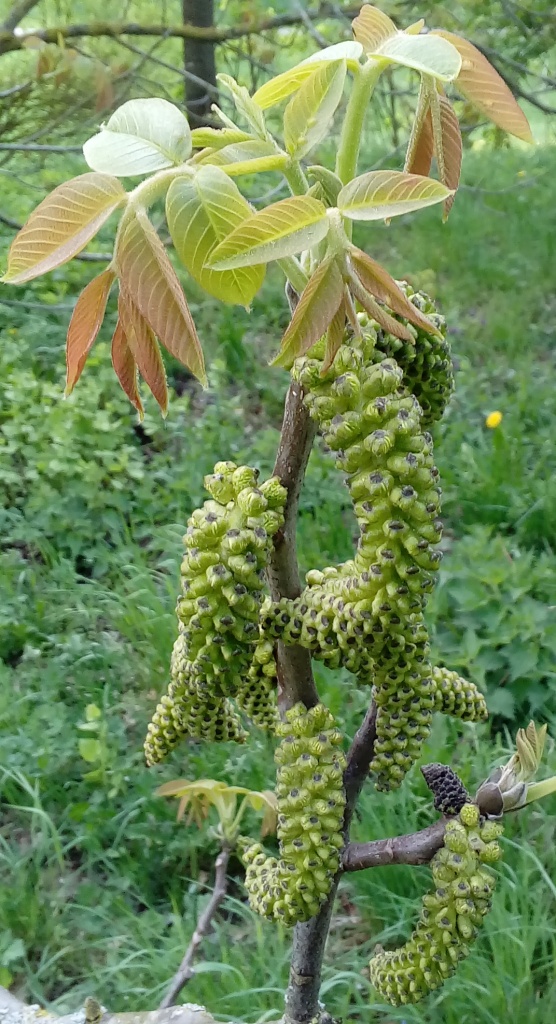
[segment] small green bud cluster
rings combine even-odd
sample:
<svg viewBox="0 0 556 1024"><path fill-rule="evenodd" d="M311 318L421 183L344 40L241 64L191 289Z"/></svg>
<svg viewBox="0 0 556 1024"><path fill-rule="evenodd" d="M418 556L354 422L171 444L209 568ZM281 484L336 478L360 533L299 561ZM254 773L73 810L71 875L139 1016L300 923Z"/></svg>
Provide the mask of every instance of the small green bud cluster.
<svg viewBox="0 0 556 1024"><path fill-rule="evenodd" d="M263 576L274 534L282 526L286 492L276 477L257 486L257 471L231 462L219 462L204 483L212 498L192 513L184 540L187 551L181 566L182 592L177 608L180 630L172 661L172 680L167 694L159 704L149 730L145 747L148 764L157 762L185 735L201 738L244 741L245 735L229 697L237 697L242 709L268 725L275 719L275 700L271 691L273 672L262 661L252 662L260 640L259 618L263 595Z"/></svg>
<svg viewBox="0 0 556 1024"><path fill-rule="evenodd" d="M259 727L271 733L275 732L278 721L276 697L277 689L277 668L272 641L262 638L254 649L252 662L247 674L243 679L235 695L236 703L253 723Z"/></svg>
<svg viewBox="0 0 556 1024"><path fill-rule="evenodd" d="M496 862L502 854L497 841L503 827L494 822L481 820L476 804L465 803L458 816L447 823L443 846L431 861L434 890L424 896L419 922L409 941L395 951L379 951L370 962L370 979L382 997L394 1006L417 1002L430 992L440 987L455 971L459 962L468 956L483 919L490 909L496 879L482 866Z"/></svg>
<svg viewBox="0 0 556 1024"><path fill-rule="evenodd" d="M178 602L177 613L183 627L187 656L193 666L193 672L203 678L215 694L233 696L241 684L241 678L247 673L259 635L259 615L263 597L263 573L268 560L273 536L283 523L283 510L286 492L275 477L257 487L257 471L231 462L219 462L213 474L205 478L205 486L213 498L191 514L184 540L187 550L181 566L182 596Z"/></svg>
<svg viewBox="0 0 556 1024"><path fill-rule="evenodd" d="M330 891L333 879L339 867L339 860L344 841L342 832L345 801L343 782L345 758L341 749L342 737L330 712L321 703L308 710L299 702L286 713L285 721L278 725L277 733L283 739L274 756L278 766L277 780L279 859L268 856L261 845L244 839L242 857L247 869L245 882L251 906L260 914L290 926L314 916Z"/></svg>
<svg viewBox="0 0 556 1024"><path fill-rule="evenodd" d="M476 685L466 680L457 673L442 667L434 667L432 674L435 687L434 696L434 710L468 722L479 722L486 721L488 717L488 711L485 698Z"/></svg>
<svg viewBox="0 0 556 1024"><path fill-rule="evenodd" d="M162 697L149 725L144 746L146 762L148 766L160 763L183 738L188 736L211 741L233 741L241 743L246 739L246 734L230 700L210 693L191 672L191 666L186 657L184 636L181 632L175 641L171 662L171 680L167 694Z"/></svg>
<svg viewBox="0 0 556 1024"><path fill-rule="evenodd" d="M440 560L438 545L441 537L440 494L430 435L421 429L422 411L417 400L404 385L402 368L377 349L377 332L367 324L359 338L346 338L329 370L323 374L321 359L305 357L296 362L293 373L306 390L306 400L312 416L318 421L326 443L336 454L336 465L345 472L361 534L353 561L321 579L314 573L300 600L318 614L317 633L320 653L323 637L333 647L334 635L328 639L322 630L322 614L338 638L340 621L330 622L323 590L343 603L343 616L348 604L361 633L359 648L370 654L374 662L372 679L379 711L377 722L378 737L373 764L381 789L398 786L418 754L430 728L433 705L432 669L428 660L428 639L422 613ZM369 681L368 660L354 669ZM399 726L387 725L391 710Z"/></svg>
<svg viewBox="0 0 556 1024"><path fill-rule="evenodd" d="M403 383L417 399L422 410L422 425L428 428L435 422L440 420L454 391L454 378L450 344L446 338L445 320L437 311L433 302L425 292L415 292L407 282L402 281L397 283L416 307L429 318L442 333L442 337L414 327L416 334L414 343L408 343L382 331L378 331L377 348L387 356L395 358L403 373ZM404 322L403 318L395 317Z"/></svg>

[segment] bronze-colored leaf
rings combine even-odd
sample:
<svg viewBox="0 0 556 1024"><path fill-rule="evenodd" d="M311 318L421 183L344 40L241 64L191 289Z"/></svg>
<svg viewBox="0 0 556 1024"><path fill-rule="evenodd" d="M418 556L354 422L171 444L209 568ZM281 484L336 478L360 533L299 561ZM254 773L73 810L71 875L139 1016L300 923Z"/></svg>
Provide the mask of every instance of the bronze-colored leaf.
<svg viewBox="0 0 556 1024"><path fill-rule="evenodd" d="M354 296L367 313L387 332L402 340L414 343L414 336L408 328L393 317L382 307L362 285L358 276L353 271L350 277L350 286Z"/></svg>
<svg viewBox="0 0 556 1024"><path fill-rule="evenodd" d="M137 367L129 346L120 320L118 319L113 336L111 353L113 366L122 388L130 401L138 411L140 419L143 419L144 412L138 389L137 374Z"/></svg>
<svg viewBox="0 0 556 1024"><path fill-rule="evenodd" d="M455 81L456 88L475 106L499 127L522 140L530 143L534 141L527 118L517 103L511 91L499 74L477 47L459 35L443 30L434 30L434 34L441 36L450 42L458 51L462 58L462 67Z"/></svg>
<svg viewBox="0 0 556 1024"><path fill-rule="evenodd" d="M350 250L350 260L354 270L365 290L387 306L395 313L403 317L427 333L440 335L439 330L407 297L384 267L360 249L353 247Z"/></svg>
<svg viewBox="0 0 556 1024"><path fill-rule="evenodd" d="M298 357L306 353L325 333L343 300L343 281L341 272L334 258L330 258L323 261L309 280L301 296L290 323L283 337L280 350L272 364L289 368Z"/></svg>
<svg viewBox="0 0 556 1024"><path fill-rule="evenodd" d="M430 102L427 90L422 81L415 115L405 160L404 171L427 177L430 173L434 152L433 130L430 109Z"/></svg>
<svg viewBox="0 0 556 1024"><path fill-rule="evenodd" d="M344 298L340 304L330 323L326 333L326 341L325 354L321 371L321 376L323 376L328 372L341 345L344 337L346 322L346 310Z"/></svg>
<svg viewBox="0 0 556 1024"><path fill-rule="evenodd" d="M440 117L443 159L442 182L450 189L456 191L459 185L463 148L460 128L458 119L453 108L445 95L439 94ZM454 194L447 197L443 205L444 215L446 221L455 198Z"/></svg>
<svg viewBox="0 0 556 1024"><path fill-rule="evenodd" d="M119 316L130 350L141 375L150 389L164 416L168 413L168 391L165 371L159 345L150 327L129 295L125 291L120 290L118 305Z"/></svg>
<svg viewBox="0 0 556 1024"><path fill-rule="evenodd" d="M395 25L387 15L377 8L368 4L363 4L359 14L352 22L352 27L355 39L361 43L366 52L372 52L385 40L397 34L397 29Z"/></svg>
<svg viewBox="0 0 556 1024"><path fill-rule="evenodd" d="M138 209L125 225L120 236L116 257L121 280L126 290L161 343L205 385L206 379L203 355L193 320L179 281L161 241L143 209Z"/></svg>
<svg viewBox="0 0 556 1024"><path fill-rule="evenodd" d="M97 336L103 321L110 289L115 277L114 271L108 268L88 283L79 296L69 324L66 343L66 396L71 393L81 374L89 352Z"/></svg>
<svg viewBox="0 0 556 1024"><path fill-rule="evenodd" d="M84 174L62 184L46 197L32 213L11 244L8 256L8 268L3 280L12 284L24 283L68 262L83 249L118 206L126 202L126 194L120 182L112 176L94 172Z"/></svg>

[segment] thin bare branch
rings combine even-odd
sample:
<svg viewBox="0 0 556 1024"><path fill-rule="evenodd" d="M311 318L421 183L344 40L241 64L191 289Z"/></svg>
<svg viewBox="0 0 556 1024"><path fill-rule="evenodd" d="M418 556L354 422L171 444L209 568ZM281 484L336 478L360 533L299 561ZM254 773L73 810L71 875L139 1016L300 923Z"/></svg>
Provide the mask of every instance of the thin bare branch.
<svg viewBox="0 0 556 1024"><path fill-rule="evenodd" d="M5 31L12 32L31 11L35 7L39 4L39 0L19 0L13 6L4 20L1 27Z"/></svg>
<svg viewBox="0 0 556 1024"><path fill-rule="evenodd" d="M298 13L277 15L227 27L199 28L190 24L169 26L165 25L141 25L133 23L100 22L63 25L47 28L41 28L15 33L10 30L0 30L0 54L23 48L28 37L33 36L45 42L56 44L61 40L84 37L115 37L123 35L142 36L165 36L219 43L242 38L281 28L302 24L303 20ZM319 7L305 12L310 21L338 18L338 10L328 3L322 3ZM359 13L360 3L343 11L342 17L354 17Z"/></svg>
<svg viewBox="0 0 556 1024"><path fill-rule="evenodd" d="M191 940L180 965L171 983L166 995L159 1005L159 1009L165 1009L173 1006L182 989L195 973L193 962L199 947L209 931L214 917L227 892L228 885L227 878L227 870L230 852L227 848L223 848L215 861L215 880L212 895L206 907L199 918Z"/></svg>

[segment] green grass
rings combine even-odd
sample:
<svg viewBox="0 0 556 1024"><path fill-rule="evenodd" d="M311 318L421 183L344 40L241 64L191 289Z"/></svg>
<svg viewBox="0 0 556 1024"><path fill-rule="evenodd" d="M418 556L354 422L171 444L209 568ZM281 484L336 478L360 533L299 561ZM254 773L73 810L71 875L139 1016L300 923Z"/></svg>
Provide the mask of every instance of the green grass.
<svg viewBox="0 0 556 1024"><path fill-rule="evenodd" d="M149 409L141 431L112 379L106 340L96 348L75 396L63 403L62 340L67 317L56 305L72 302L88 272L77 266L63 269L24 291L5 290L7 298L53 305L44 312L0 306L0 482L2 486L0 585L0 983L11 983L25 996L65 1011L92 991L112 1009L153 1008L178 964L206 895L216 846L209 832L174 822L175 806L153 795L157 785L174 777L213 776L259 789L273 784L272 744L256 733L245 749L185 744L156 772L143 768L141 746L146 724L166 680L183 528L190 510L202 500L202 478L218 457L249 461L270 470L277 441L285 374L265 368L286 318L279 275L272 273L251 314L221 309L193 294L196 316L211 357L211 389L205 396L172 365L169 378L178 391L165 424ZM436 654L484 686L492 712L492 726L459 730L444 720L436 722L426 759L452 761L472 789L483 778L529 714L553 722L556 642L555 412L553 393L556 310L551 295L554 259L552 151L469 152L464 185L446 227L433 211L361 234L361 241L395 273L432 290L447 316L458 366L458 392L435 439L444 489L446 558L430 610ZM513 817L508 827L499 891L478 946L456 977L421 1008L396 1012L375 1001L365 968L375 942L394 943L407 937L429 878L427 868L378 869L344 879L330 940L323 993L331 1012L346 1019L382 1022L547 1024L556 1009L554 929L556 860L552 801ZM221 1020L273 1020L281 1013L290 939L246 909L239 865L233 862L231 891L184 999L207 1004ZM302 499L298 537L303 568L340 561L352 550L353 522L347 496L326 454L315 449ZM432 820L425 789L416 770L398 794L387 797L366 789L355 829L358 840L396 834ZM352 736L367 699L350 681L317 669L319 688ZM79 756L86 708L91 703L102 711L102 761L91 765ZM483 421L494 408L504 413L500 427L490 432ZM548 767L556 772L556 753L550 744Z"/></svg>

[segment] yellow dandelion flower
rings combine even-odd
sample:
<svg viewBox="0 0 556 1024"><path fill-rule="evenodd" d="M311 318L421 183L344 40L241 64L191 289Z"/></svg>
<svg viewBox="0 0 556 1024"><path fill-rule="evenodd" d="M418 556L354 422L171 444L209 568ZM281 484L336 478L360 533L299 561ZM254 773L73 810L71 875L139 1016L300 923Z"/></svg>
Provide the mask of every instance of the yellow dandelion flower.
<svg viewBox="0 0 556 1024"><path fill-rule="evenodd" d="M503 414L499 411L493 411L486 416L485 423L486 427L490 429L494 429L499 426L503 418Z"/></svg>

